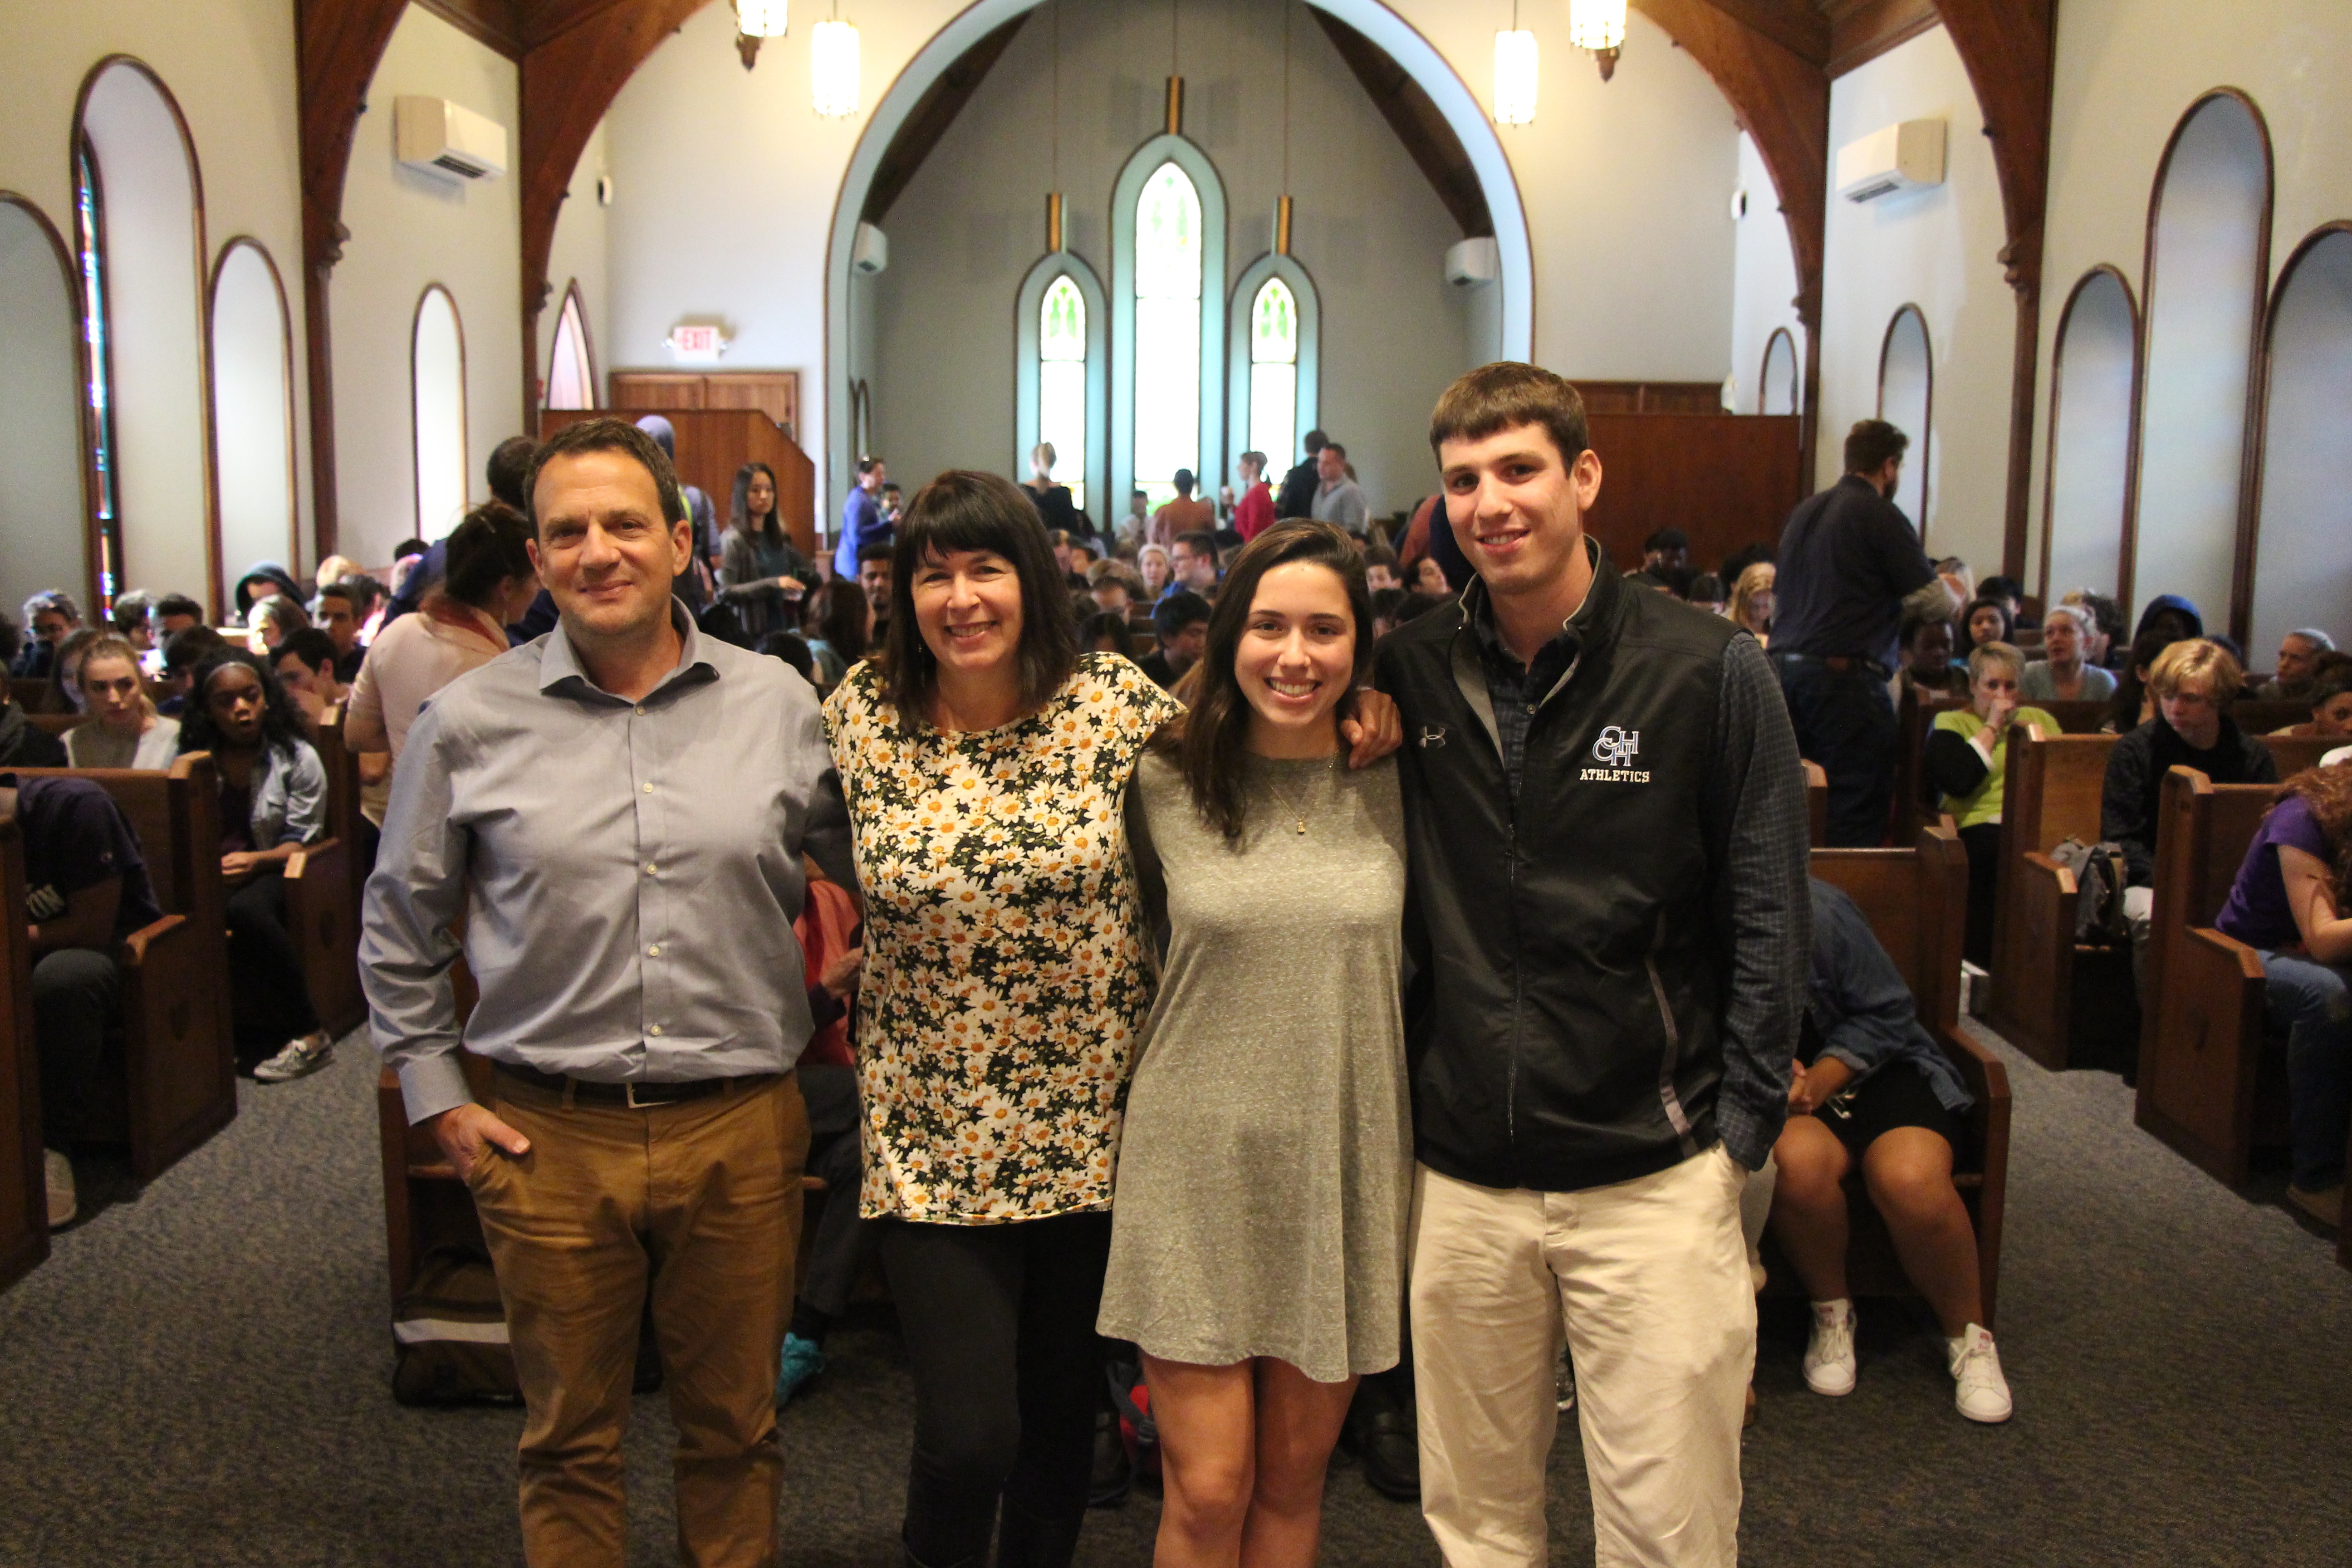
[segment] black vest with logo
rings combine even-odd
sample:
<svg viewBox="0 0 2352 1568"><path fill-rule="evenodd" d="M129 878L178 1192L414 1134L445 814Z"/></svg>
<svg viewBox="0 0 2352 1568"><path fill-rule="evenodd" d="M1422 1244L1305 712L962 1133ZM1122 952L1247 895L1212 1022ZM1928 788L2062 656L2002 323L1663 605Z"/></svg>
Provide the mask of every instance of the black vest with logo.
<svg viewBox="0 0 2352 1568"><path fill-rule="evenodd" d="M1407 942L1414 971L1405 1006L1418 1158L1440 1173L1486 1186L1567 1192L1625 1181L1666 1168L1716 1142L1713 1106L1723 1071L1719 1023L1727 989L1727 876L1702 825L1702 795L1715 761L1729 621L1625 583L1594 542L1595 571L1574 668L1549 692L1533 692L1518 798L1511 798L1470 610L1485 589L1398 628L1376 650L1376 685L1400 703L1405 735L1400 761L1411 850Z"/></svg>

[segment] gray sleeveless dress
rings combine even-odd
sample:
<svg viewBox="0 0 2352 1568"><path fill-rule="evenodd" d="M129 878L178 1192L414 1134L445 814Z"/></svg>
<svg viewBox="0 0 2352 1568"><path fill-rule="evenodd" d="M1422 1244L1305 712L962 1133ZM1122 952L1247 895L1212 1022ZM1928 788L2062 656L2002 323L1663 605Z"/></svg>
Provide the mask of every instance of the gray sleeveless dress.
<svg viewBox="0 0 2352 1568"><path fill-rule="evenodd" d="M1162 1359L1213 1366L1276 1356L1321 1383L1385 1369L1398 1363L1411 1174L1410 1114L1400 1005L1401 930L1405 885L1404 821L1394 763L1350 772L1343 763L1252 763L1249 827L1237 847L1199 820L1177 767L1150 754L1139 765L1129 817L1149 920L1160 929L1164 967L1129 1100L1116 1181L1113 1241L1098 1329Z"/></svg>

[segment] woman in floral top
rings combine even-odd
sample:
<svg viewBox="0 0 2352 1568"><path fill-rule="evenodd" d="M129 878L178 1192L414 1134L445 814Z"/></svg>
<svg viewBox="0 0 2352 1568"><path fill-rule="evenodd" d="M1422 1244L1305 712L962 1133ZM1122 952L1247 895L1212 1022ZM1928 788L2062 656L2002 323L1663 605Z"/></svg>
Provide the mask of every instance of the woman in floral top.
<svg viewBox="0 0 2352 1568"><path fill-rule="evenodd" d="M867 920L859 1044L865 1163L861 1212L882 1221L880 1250L915 1373L918 1419L902 1540L910 1563L938 1568L985 1561L999 1505L998 1564L1067 1565L1084 1517L1099 1371L1094 1331L1109 1245L1112 1180L1133 1045L1154 993L1122 820L1125 796L1143 746L1180 707L1123 658L1078 652L1060 577L1034 507L1009 481L983 473L947 472L919 491L897 533L887 665L858 665L825 705L827 732L851 810ZM1393 716L1349 731L1359 762L1395 747Z"/></svg>

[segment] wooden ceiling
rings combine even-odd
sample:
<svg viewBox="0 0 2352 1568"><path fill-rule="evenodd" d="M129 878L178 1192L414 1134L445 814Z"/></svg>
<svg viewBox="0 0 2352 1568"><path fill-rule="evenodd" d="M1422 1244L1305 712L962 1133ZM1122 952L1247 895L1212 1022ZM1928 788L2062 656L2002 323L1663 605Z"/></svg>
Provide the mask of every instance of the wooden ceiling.
<svg viewBox="0 0 2352 1568"><path fill-rule="evenodd" d="M631 0L415 0L416 4L507 57L520 61L533 49L605 11L635 2Z"/></svg>

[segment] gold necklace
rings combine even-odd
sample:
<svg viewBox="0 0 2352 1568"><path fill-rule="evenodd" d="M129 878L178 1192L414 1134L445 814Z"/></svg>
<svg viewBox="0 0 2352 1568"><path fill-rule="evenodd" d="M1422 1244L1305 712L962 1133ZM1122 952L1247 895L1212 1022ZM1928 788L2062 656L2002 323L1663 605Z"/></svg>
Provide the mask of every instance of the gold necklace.
<svg viewBox="0 0 2352 1568"><path fill-rule="evenodd" d="M1269 763L1265 781L1268 792L1284 809L1284 814L1295 818L1295 833L1301 837L1307 833L1308 806L1316 780L1321 776L1321 773L1310 773L1307 776L1307 789L1301 800L1294 801L1275 784L1275 775Z"/></svg>

